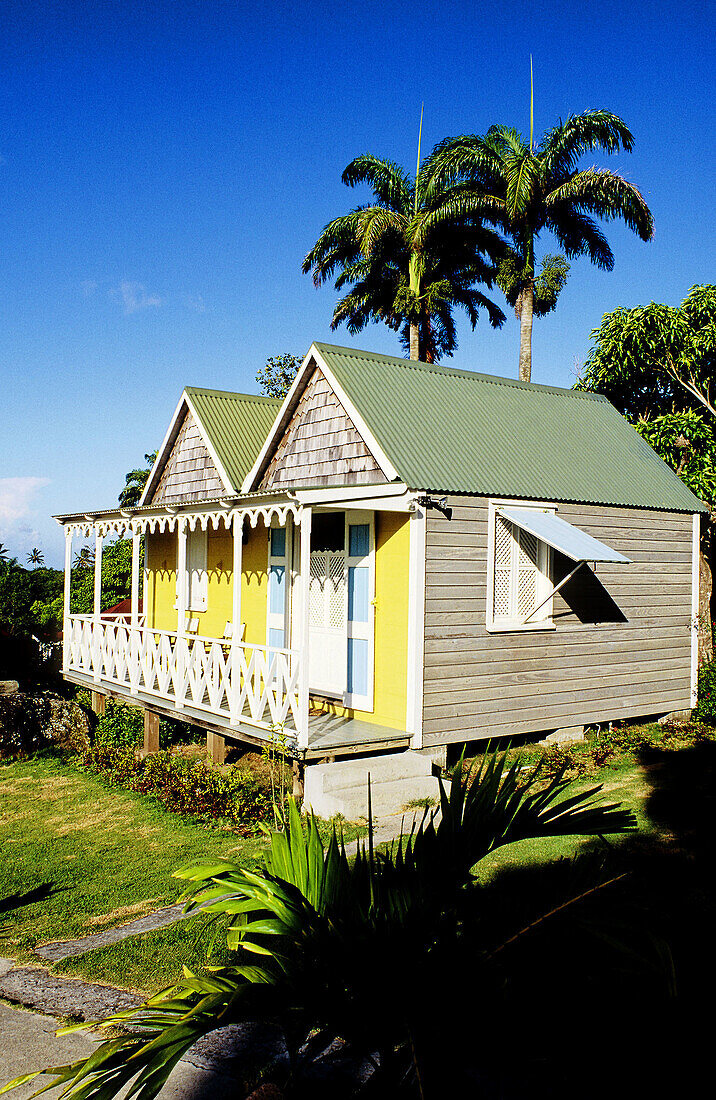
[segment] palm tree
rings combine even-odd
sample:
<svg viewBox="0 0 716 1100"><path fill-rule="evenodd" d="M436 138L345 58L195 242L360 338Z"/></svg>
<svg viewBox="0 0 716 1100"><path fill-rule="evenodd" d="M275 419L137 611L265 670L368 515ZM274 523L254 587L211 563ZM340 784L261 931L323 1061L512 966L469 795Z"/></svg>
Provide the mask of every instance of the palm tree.
<svg viewBox="0 0 716 1100"><path fill-rule="evenodd" d="M357 157L346 168L341 179L350 188L366 182L374 190L374 202L357 208L327 224L302 264L304 273L311 271L317 287L337 273L335 289L351 288L333 309L332 330L344 322L353 335L373 321L381 321L399 333L410 358L431 362L456 350L457 341L453 312L456 306L464 309L474 329L480 308L486 310L492 327L500 327L506 317L498 306L476 288L477 284L490 287L496 282L497 266L507 253L504 240L475 213L467 210L460 193L449 187L428 186L433 174L431 154L421 166L419 138L417 167L414 180L398 165L369 153Z"/></svg>
<svg viewBox="0 0 716 1100"><path fill-rule="evenodd" d="M8 562L8 549L6 545L0 542L0 568L5 567Z"/></svg>
<svg viewBox="0 0 716 1100"><path fill-rule="evenodd" d="M118 498L119 504L124 507L135 507L139 502L148 478L157 456L157 451L145 454L146 468L132 470L126 475L125 486L121 491Z"/></svg>
<svg viewBox="0 0 716 1100"><path fill-rule="evenodd" d="M653 218L640 192L617 173L594 167L578 170L579 159L590 150L601 149L609 153L633 149L634 138L621 118L605 110L592 110L566 119L547 132L538 146L534 144L532 117L529 143L513 128L494 125L485 136L466 135L444 140L431 157L432 185L439 191L454 187L466 209L508 232L514 247L512 272L503 267L508 298L515 305L520 321L519 378L530 381L532 325L535 311L535 243L543 229L550 230L567 256L585 255L601 269L612 270L615 258L595 217L608 221L619 217L645 242L653 236ZM550 279L550 268L541 273Z"/></svg>
<svg viewBox="0 0 716 1100"><path fill-rule="evenodd" d="M35 547L27 556L28 563L37 566L44 566L44 554L39 548Z"/></svg>
<svg viewBox="0 0 716 1100"><path fill-rule="evenodd" d="M78 569L94 569L95 559L95 551L90 547L84 546L76 553L73 562L73 568Z"/></svg>

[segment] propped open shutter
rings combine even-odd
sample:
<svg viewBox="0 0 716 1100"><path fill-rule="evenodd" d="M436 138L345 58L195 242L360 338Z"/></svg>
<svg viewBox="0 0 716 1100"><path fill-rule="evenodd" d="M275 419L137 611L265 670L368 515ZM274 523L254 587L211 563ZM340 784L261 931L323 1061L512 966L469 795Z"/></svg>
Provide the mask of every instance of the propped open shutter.
<svg viewBox="0 0 716 1100"><path fill-rule="evenodd" d="M513 539L512 530L512 524L498 515L496 519L495 540L495 561L493 617L497 619L510 618L510 592L511 584Z"/></svg>
<svg viewBox="0 0 716 1100"><path fill-rule="evenodd" d="M536 607L537 597L538 575L538 540L530 533L518 528L512 528L517 546L515 606L514 615L518 618L522 618L528 615Z"/></svg>

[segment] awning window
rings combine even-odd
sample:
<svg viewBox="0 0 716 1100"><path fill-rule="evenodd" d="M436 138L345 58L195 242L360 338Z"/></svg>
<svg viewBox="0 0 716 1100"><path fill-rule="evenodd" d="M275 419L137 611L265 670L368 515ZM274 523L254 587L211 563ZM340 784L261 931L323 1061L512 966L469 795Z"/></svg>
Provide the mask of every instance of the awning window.
<svg viewBox="0 0 716 1100"><path fill-rule="evenodd" d="M535 508L506 507L498 509L497 513L577 563L586 562L607 562L619 564L630 564L631 560L580 529L554 514L540 511Z"/></svg>

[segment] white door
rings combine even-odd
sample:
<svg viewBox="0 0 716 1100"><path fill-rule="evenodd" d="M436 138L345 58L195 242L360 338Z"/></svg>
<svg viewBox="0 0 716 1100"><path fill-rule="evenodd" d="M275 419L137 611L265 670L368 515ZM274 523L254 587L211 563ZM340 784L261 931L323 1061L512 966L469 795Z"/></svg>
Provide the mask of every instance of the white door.
<svg viewBox="0 0 716 1100"><path fill-rule="evenodd" d="M347 649L346 660L347 668L346 705L368 711L373 711L375 580L374 528L374 513L357 511L346 513L347 619Z"/></svg>
<svg viewBox="0 0 716 1100"><path fill-rule="evenodd" d="M346 624L347 602L346 556L345 548L334 550L312 550L310 558L309 609L310 639L309 644L309 677L310 691L342 697L346 689L346 659L347 641Z"/></svg>

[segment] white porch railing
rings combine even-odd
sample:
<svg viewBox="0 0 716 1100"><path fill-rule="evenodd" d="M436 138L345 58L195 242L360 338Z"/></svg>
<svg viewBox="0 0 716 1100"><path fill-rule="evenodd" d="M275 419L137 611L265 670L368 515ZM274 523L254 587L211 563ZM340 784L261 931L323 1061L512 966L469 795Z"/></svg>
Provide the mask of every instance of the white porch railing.
<svg viewBox="0 0 716 1100"><path fill-rule="evenodd" d="M170 704L178 710L190 707L232 725L245 723L266 731L275 725L283 725L287 734L299 733L301 711L299 697L301 663L298 651L192 635L178 636L171 632L106 620L97 621L87 615L71 615L65 622L64 651L66 670L86 675L96 683L127 688L131 694L149 695Z"/></svg>

